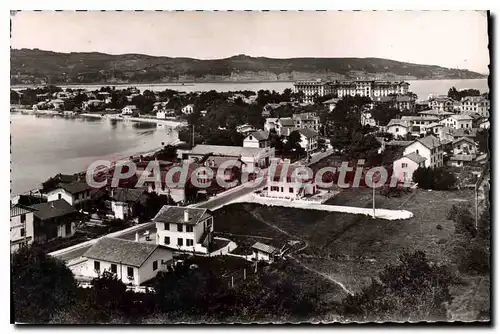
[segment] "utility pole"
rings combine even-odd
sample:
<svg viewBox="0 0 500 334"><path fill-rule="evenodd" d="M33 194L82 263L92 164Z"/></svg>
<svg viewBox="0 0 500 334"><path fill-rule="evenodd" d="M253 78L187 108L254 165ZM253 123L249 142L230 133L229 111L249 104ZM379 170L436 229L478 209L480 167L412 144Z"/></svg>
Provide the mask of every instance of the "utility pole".
<svg viewBox="0 0 500 334"><path fill-rule="evenodd" d="M195 126L193 123L192 128L192 147L194 147L195 135Z"/></svg>
<svg viewBox="0 0 500 334"><path fill-rule="evenodd" d="M475 184L475 227L477 231L478 225L478 202L477 185L477 181Z"/></svg>
<svg viewBox="0 0 500 334"><path fill-rule="evenodd" d="M244 275L244 280L246 280L246 268L244 268L244 273L243 271Z"/></svg>
<svg viewBox="0 0 500 334"><path fill-rule="evenodd" d="M373 218L377 217L376 216L375 211L375 189L374 185L372 185L373 193Z"/></svg>

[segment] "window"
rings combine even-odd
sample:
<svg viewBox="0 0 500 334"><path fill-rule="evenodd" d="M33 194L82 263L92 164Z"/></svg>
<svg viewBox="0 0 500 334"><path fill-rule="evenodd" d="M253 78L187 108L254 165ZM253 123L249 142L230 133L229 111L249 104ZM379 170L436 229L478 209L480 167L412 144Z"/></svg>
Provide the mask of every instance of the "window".
<svg viewBox="0 0 500 334"><path fill-rule="evenodd" d="M289 190L290 193L293 193L294 191L293 187L290 187Z"/></svg>
<svg viewBox="0 0 500 334"><path fill-rule="evenodd" d="M21 237L24 237L25 235L25 229L23 228L22 227L20 231Z"/></svg>
<svg viewBox="0 0 500 334"><path fill-rule="evenodd" d="M280 190L282 193L284 190L282 186Z"/></svg>
<svg viewBox="0 0 500 334"><path fill-rule="evenodd" d="M100 262L98 261L94 261L94 270L98 272L100 272Z"/></svg>
<svg viewBox="0 0 500 334"><path fill-rule="evenodd" d="M153 271L156 271L158 268L158 261L156 260L154 261L153 262Z"/></svg>
<svg viewBox="0 0 500 334"><path fill-rule="evenodd" d="M274 191L279 191L279 187L275 186L271 186L270 188L272 188L269 190Z"/></svg>
<svg viewBox="0 0 500 334"><path fill-rule="evenodd" d="M417 148L416 153L419 154L419 150Z"/></svg>
<svg viewBox="0 0 500 334"><path fill-rule="evenodd" d="M193 226L189 225L187 226L186 227L186 232L193 232Z"/></svg>
<svg viewBox="0 0 500 334"><path fill-rule="evenodd" d="M170 243L170 237L164 237L164 244L169 245Z"/></svg>
<svg viewBox="0 0 500 334"><path fill-rule="evenodd" d="M111 264L110 269L111 272L116 274L117 272L117 265L115 264Z"/></svg>
<svg viewBox="0 0 500 334"><path fill-rule="evenodd" d="M62 195L60 194L58 194L58 199L61 199L62 197Z"/></svg>
<svg viewBox="0 0 500 334"><path fill-rule="evenodd" d="M178 238L177 244L179 245L177 246L183 246L183 239L182 238Z"/></svg>
<svg viewBox="0 0 500 334"><path fill-rule="evenodd" d="M408 166L408 164L407 163L403 163L401 164L402 168L407 168Z"/></svg>
<svg viewBox="0 0 500 334"><path fill-rule="evenodd" d="M164 230L169 230L169 228L170 224L168 223L164 223Z"/></svg>
<svg viewBox="0 0 500 334"><path fill-rule="evenodd" d="M21 219L21 223L23 223L23 225L26 221L26 214L22 214L20 218Z"/></svg>
<svg viewBox="0 0 500 334"><path fill-rule="evenodd" d="M396 127L395 132L399 132L399 128Z"/></svg>
<svg viewBox="0 0 500 334"><path fill-rule="evenodd" d="M127 275L128 277L132 277L133 279L134 275L134 268L130 267L127 267Z"/></svg>
<svg viewBox="0 0 500 334"><path fill-rule="evenodd" d="M177 224L177 230L178 232L182 232L183 230L183 225L181 224Z"/></svg>
<svg viewBox="0 0 500 334"><path fill-rule="evenodd" d="M194 242L193 243L193 239L186 239L186 245L189 246L193 246Z"/></svg>

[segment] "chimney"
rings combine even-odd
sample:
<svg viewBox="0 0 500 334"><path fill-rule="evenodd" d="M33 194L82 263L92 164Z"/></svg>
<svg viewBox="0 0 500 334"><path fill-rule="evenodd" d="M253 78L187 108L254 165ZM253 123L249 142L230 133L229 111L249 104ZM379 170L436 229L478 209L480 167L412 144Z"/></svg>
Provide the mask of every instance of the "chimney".
<svg viewBox="0 0 500 334"><path fill-rule="evenodd" d="M185 210L184 213L184 220L185 222L189 222L189 214L188 210Z"/></svg>
<svg viewBox="0 0 500 334"><path fill-rule="evenodd" d="M135 234L135 241L138 242L139 242L139 234L137 231Z"/></svg>

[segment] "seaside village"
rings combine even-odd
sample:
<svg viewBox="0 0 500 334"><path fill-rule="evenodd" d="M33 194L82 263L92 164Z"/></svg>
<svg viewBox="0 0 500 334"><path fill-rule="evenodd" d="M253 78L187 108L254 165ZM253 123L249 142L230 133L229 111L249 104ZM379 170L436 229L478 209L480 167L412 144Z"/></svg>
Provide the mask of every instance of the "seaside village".
<svg viewBox="0 0 500 334"><path fill-rule="evenodd" d="M359 158L366 160L366 165L386 165L400 183L408 181L412 188L420 185L413 175L420 169L428 170L446 168L454 172L459 182L454 187L473 187L489 159L485 136L490 126L490 102L488 92L450 89L448 95L431 95L424 100L411 93L410 84L402 81L356 80L330 82L318 80L296 83L282 94L268 91L231 93L203 92L186 93L169 90L164 92L140 91L134 87L121 90L109 87L94 91L80 89L40 88L11 92L11 98L21 112L41 115L82 116L155 122L159 125L168 121L178 127L180 145L165 145L159 152L129 158L137 167L134 175L120 181L117 187L110 186L115 166L95 172L95 180L107 180L106 185L98 189L88 186L85 173L53 175L37 189L18 196L11 201L11 253L35 242L50 254L64 260L83 287L106 271L114 274L132 289L147 290L148 283L160 272L169 272L187 257L211 257L225 255L241 258L253 263L268 263L285 258L293 244L271 245L264 238L241 251L237 242L218 233L215 210L233 202L245 202L279 206L318 207L341 190L335 184L327 189L317 185L314 178L296 182L290 175L297 167L310 166L313 170L327 160L330 165L347 159L353 167ZM135 185L151 160L159 163L162 181L173 168L188 164L187 182L171 186L163 182L159 189L152 181L138 189ZM251 182L262 176L261 187L247 189L241 184L242 174ZM235 116L230 107L249 109L253 117L246 119ZM215 173L226 161L236 161L237 165L225 170L222 176ZM350 131L360 133L359 140L353 141L340 135ZM191 184L193 177L208 186L200 189ZM219 186L216 177L232 184L229 189ZM173 181L180 180L180 171L173 173ZM269 173L269 167L275 165L278 173ZM214 173L199 172L201 166ZM285 177L280 177L284 167L288 170ZM208 105L216 99L219 104ZM266 173L257 174L258 168Z"/></svg>

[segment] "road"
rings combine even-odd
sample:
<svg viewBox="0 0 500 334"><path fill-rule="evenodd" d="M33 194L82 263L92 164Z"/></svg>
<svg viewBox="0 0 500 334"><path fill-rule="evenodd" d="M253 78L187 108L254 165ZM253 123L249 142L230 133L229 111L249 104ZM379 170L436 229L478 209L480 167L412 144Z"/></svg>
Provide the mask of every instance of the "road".
<svg viewBox="0 0 500 334"><path fill-rule="evenodd" d="M259 179L255 182L259 184L259 187L251 186L247 186L250 184L241 185L229 190L201 203L190 205L189 207L207 208L205 209L215 210L237 199L254 191L259 188L264 187L266 183L266 179ZM99 238L87 241L86 241L86 242L53 252L49 254L63 261L69 261L81 257L92 245L96 243ZM137 233L141 234L148 230L154 229L154 223L150 222L135 226L103 236L104 237L112 237L130 240L135 240L135 234Z"/></svg>

